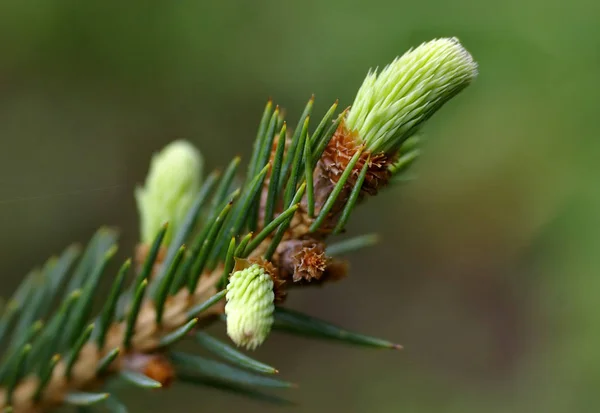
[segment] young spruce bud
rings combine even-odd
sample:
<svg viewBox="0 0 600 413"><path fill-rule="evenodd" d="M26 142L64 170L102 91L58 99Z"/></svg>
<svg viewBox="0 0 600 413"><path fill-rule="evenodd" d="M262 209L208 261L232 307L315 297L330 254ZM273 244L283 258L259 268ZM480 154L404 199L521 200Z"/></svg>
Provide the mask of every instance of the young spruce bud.
<svg viewBox="0 0 600 413"><path fill-rule="evenodd" d="M192 203L200 187L203 165L203 159L199 151L187 141L178 140L171 143L158 153L154 154L146 180L145 186L136 188L135 196L140 217L141 243L146 244L151 243L161 227L165 222L169 222L168 230L165 236L164 245L168 245L173 234L180 225Z"/></svg>
<svg viewBox="0 0 600 413"><path fill-rule="evenodd" d="M471 83L477 75L477 64L469 53L456 38L443 38L426 42L397 58L380 72L370 71L359 90L346 120L346 126L349 131L355 133L371 153L383 152L389 155L394 155L404 141L418 131L421 125L449 100Z"/></svg>
<svg viewBox="0 0 600 413"><path fill-rule="evenodd" d="M254 349L263 343L269 334L273 323L274 301L273 282L270 275L263 266L255 263L244 269L236 271L231 275L227 287L225 311L227 318L227 332L229 336L236 345L245 347L249 349Z"/></svg>

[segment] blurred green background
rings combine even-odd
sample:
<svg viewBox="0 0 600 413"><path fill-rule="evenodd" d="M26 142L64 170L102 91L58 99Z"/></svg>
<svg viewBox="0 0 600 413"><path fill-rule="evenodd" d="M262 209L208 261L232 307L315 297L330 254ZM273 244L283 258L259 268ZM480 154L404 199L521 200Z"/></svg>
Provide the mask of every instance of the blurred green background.
<svg viewBox="0 0 600 413"><path fill-rule="evenodd" d="M10 293L28 270L73 241L84 242L101 223L118 226L122 231L120 256L131 255L139 232L132 188L144 178L151 154L175 138L187 138L202 149L209 167L224 166L235 153L247 156L265 100L272 95L294 121L312 92L317 95L316 113L322 114L336 98L348 106L368 69L383 65L412 46L435 37L458 36L480 64L479 80L443 109L427 124L428 143L415 169L420 179L390 190L360 208L349 226L354 233L378 231L384 239L380 246L352 255L352 274L344 283L294 294L288 305L353 329L404 343L404 352L375 351L273 335L256 356L278 367L284 377L299 383L301 388L284 394L300 404L296 408L273 407L214 391L181 386L164 393L128 392L131 412L277 411L362 413L495 412L597 412L600 408L600 180L598 107L600 58L599 1L509 0L505 2L352 0L286 2L252 1L158 1L138 2L55 0L3 0L0 4L0 230L2 296Z"/></svg>

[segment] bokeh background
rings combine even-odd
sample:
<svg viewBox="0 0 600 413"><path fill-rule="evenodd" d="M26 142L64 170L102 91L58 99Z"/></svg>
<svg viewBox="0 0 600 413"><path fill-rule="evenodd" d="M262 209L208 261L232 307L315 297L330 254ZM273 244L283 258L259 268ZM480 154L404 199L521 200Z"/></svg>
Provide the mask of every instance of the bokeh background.
<svg viewBox="0 0 600 413"><path fill-rule="evenodd" d="M278 411L368 413L595 412L600 408L600 248L599 131L600 3L591 0L423 1L218 1L136 2L56 0L3 0L0 4L0 291L9 295L26 272L73 241L85 242L97 227L105 223L121 228L121 258L131 254L139 233L132 189L144 179L151 154L175 138L186 138L202 148L208 168L224 166L235 153L247 157L264 102L269 95L285 107L290 119L295 119L312 93L317 96L316 113L323 113L336 98L349 105L368 68L383 65L409 48L437 36L458 36L480 64L480 78L429 121L423 158L416 164L417 181L391 189L359 209L350 223L352 233L379 231L382 244L351 256L352 274L344 283L294 294L288 305L356 330L401 342L406 348L401 352L368 350L275 335L256 354L301 386L285 395L299 403L297 407L273 407L215 391L180 386L165 393L128 392L131 412Z"/></svg>

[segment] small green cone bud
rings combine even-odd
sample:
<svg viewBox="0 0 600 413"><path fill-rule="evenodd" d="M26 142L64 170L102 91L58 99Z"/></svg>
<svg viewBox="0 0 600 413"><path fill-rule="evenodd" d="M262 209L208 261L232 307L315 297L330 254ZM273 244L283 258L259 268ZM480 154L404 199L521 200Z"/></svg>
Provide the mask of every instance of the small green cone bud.
<svg viewBox="0 0 600 413"><path fill-rule="evenodd" d="M268 272L261 265L253 264L246 268L235 272L230 277L227 289L225 311L227 318L227 333L235 344L250 349L254 349L263 343L269 334L273 323L274 301L273 282Z"/></svg>
<svg viewBox="0 0 600 413"><path fill-rule="evenodd" d="M378 75L376 71L370 71L359 90L346 120L348 130L357 133L359 139L366 144L368 150L374 153L384 152L388 154L394 154L405 140L414 134L427 119L449 100L467 86L477 75L477 65L472 57L456 38L442 38L425 43L397 58L383 69Z"/></svg>
<svg viewBox="0 0 600 413"><path fill-rule="evenodd" d="M158 153L154 154L151 163L145 186L136 188L135 196L140 217L141 243L147 244L151 242L165 222L170 222L164 241L164 245L168 245L174 232L180 225L200 188L203 165L203 160L201 154L193 145L186 141L179 140L171 143Z"/></svg>

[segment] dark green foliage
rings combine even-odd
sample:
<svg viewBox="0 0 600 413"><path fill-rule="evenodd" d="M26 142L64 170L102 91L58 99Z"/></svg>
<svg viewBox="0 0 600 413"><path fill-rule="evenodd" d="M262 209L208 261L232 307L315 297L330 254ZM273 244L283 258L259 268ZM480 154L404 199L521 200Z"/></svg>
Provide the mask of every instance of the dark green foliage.
<svg viewBox="0 0 600 413"><path fill-rule="evenodd" d="M279 183L286 143L287 125L284 123L279 134L279 138L272 166L265 208L264 217L264 222L269 222L273 217L276 199L279 193Z"/></svg>
<svg viewBox="0 0 600 413"><path fill-rule="evenodd" d="M307 211L310 218L314 217L315 202L314 197L313 174L313 170L314 166L312 156L312 152L310 143L305 145L305 151L304 155L305 159L305 179L307 186Z"/></svg>
<svg viewBox="0 0 600 413"><path fill-rule="evenodd" d="M277 247L281 241L291 222L293 215L291 215L280 224L272 239L272 240L263 257L267 260L271 259ZM292 200L292 205L299 203L302 198L306 187L306 183L303 183L298 190L296 194Z"/></svg>
<svg viewBox="0 0 600 413"><path fill-rule="evenodd" d="M175 343L183 338L194 328L198 321L198 318L193 318L185 324L174 331L162 337L159 343L159 347L167 347Z"/></svg>
<svg viewBox="0 0 600 413"><path fill-rule="evenodd" d="M195 317L202 313L225 297L226 293L226 290L222 290L204 302L197 305L191 308L187 313L188 317Z"/></svg>
<svg viewBox="0 0 600 413"><path fill-rule="evenodd" d="M72 275L65 294L69 294L73 290L82 288L88 277L98 265L99 261L103 260L106 253L115 243L117 239L117 234L115 230L103 227L96 232L88 244L84 253Z"/></svg>
<svg viewBox="0 0 600 413"><path fill-rule="evenodd" d="M124 286L124 282L131 265L131 260L128 259L121 267L113 283L112 287L102 310L98 323L98 327L95 331L97 344L101 349L103 347L108 329L115 318L115 313L118 302L119 296Z"/></svg>
<svg viewBox="0 0 600 413"><path fill-rule="evenodd" d="M97 375L101 376L103 374L108 370L113 361L117 358L120 353L121 349L117 347L112 350L105 355L99 362L96 368Z"/></svg>
<svg viewBox="0 0 600 413"><path fill-rule="evenodd" d="M67 394L65 401L66 403L75 406L90 406L105 400L109 397L109 393L95 393L77 392Z"/></svg>
<svg viewBox="0 0 600 413"><path fill-rule="evenodd" d="M105 406L110 413L128 413L126 406L113 396L111 395L110 397L106 399Z"/></svg>
<svg viewBox="0 0 600 413"><path fill-rule="evenodd" d="M222 342L203 332L198 332L195 336L198 343L211 352L229 362L240 367L260 373L274 374L278 372L276 369L272 367L251 358L237 350L231 346Z"/></svg>
<svg viewBox="0 0 600 413"><path fill-rule="evenodd" d="M334 229L333 233L336 234L340 233L344 228L357 201L367 172L370 159L369 157L365 163L353 188L348 200L345 205L341 215Z"/></svg>
<svg viewBox="0 0 600 413"><path fill-rule="evenodd" d="M303 127L307 119L311 114L314 102L314 96L312 96L308 102L302 114L294 131L289 147L288 152L286 155L279 180L282 185L285 181L294 165L294 161L299 162L297 161L301 158L296 156L297 150L303 151L300 149L300 141L302 137Z"/></svg>
<svg viewBox="0 0 600 413"><path fill-rule="evenodd" d="M313 158L315 162L320 159L325 149L333 136L339 125L344 118L348 110L344 110L338 117L334 123L330 126L322 137L314 137L312 144L316 146L312 152Z"/></svg>
<svg viewBox="0 0 600 413"><path fill-rule="evenodd" d="M295 387L293 383L273 378L255 374L230 366L226 364L198 356L177 352L172 352L170 356L177 369L182 372L210 378L217 380L243 385L252 386L283 388Z"/></svg>
<svg viewBox="0 0 600 413"><path fill-rule="evenodd" d="M299 206L297 204L291 206L282 213L275 219L272 221L258 234L254 238L246 247L243 252L242 257L246 257L259 246L261 242L267 238L278 226L290 219L297 210Z"/></svg>
<svg viewBox="0 0 600 413"><path fill-rule="evenodd" d="M266 105L260 122L253 149L252 156L248 165L247 178L255 176L258 169L257 162L261 148L264 138L265 133L269 120L271 116L271 112L273 103L271 99L269 99Z"/></svg>
<svg viewBox="0 0 600 413"><path fill-rule="evenodd" d="M224 247L226 238L229 241L230 237L238 235L245 225L248 218L251 216L252 206L256 204L265 178L270 169L271 164L266 164L254 179L250 182L248 186L243 189L239 200L236 204L229 220L225 225L223 229L223 234L218 242L215 251L214 258L219 257L221 249Z"/></svg>
<svg viewBox="0 0 600 413"><path fill-rule="evenodd" d="M142 388L154 389L162 387L161 383L146 376L140 373L125 370L120 372L120 377L129 383Z"/></svg>
<svg viewBox="0 0 600 413"><path fill-rule="evenodd" d="M95 324L91 324L83 331L76 341L71 349L69 354L66 360L67 366L65 374L67 378L71 377L72 368L77 360L82 348L87 342L90 338Z"/></svg>
<svg viewBox="0 0 600 413"><path fill-rule="evenodd" d="M253 232L249 232L248 234L241 239L239 244L236 248L234 255L237 257L241 258L245 258L245 257L244 253L248 244L253 237L254 233Z"/></svg>
<svg viewBox="0 0 600 413"><path fill-rule="evenodd" d="M165 223L161 229L155 237L149 252L143 264L142 270L139 273L135 279L132 286L135 292L141 283L149 277L152 272L162 244L168 228L168 223Z"/></svg>
<svg viewBox="0 0 600 413"><path fill-rule="evenodd" d="M30 347L31 343L43 327L42 321L38 321L33 323L25 333L15 338L15 344L8 349L5 354L0 365L0 383L5 384L7 380L9 380L16 368L15 365L20 358L22 353L22 349L26 346Z"/></svg>
<svg viewBox="0 0 600 413"><path fill-rule="evenodd" d="M178 376L178 380L184 383L205 388L212 388L224 391L230 394L256 400L262 402L269 403L280 406L286 406L295 405L294 403L286 399L259 391L255 389L239 384L204 376L191 374L192 373L181 372Z"/></svg>
<svg viewBox="0 0 600 413"><path fill-rule="evenodd" d="M235 253L237 249L236 246L236 242L235 237L232 237L229 246L224 263L223 272L220 280L218 284L219 289L224 287L230 274L233 269L235 265Z"/></svg>
<svg viewBox="0 0 600 413"><path fill-rule="evenodd" d="M308 134L309 117L306 118L302 128L295 152L289 179L286 186L283 203L284 206L289 206L292 201L294 193L295 193L300 176L304 170L303 166L304 148Z"/></svg>
<svg viewBox="0 0 600 413"><path fill-rule="evenodd" d="M292 310L281 307L277 307L275 313L275 320L274 329L301 335L310 336L325 339L335 340L347 343L361 345L371 347L398 349L402 347L391 342L349 331L329 323Z"/></svg>
<svg viewBox="0 0 600 413"><path fill-rule="evenodd" d="M195 291L199 278L206 264L209 255L216 241L219 232L224 223L226 218L232 207L233 202L229 202L223 209L211 225L210 230L209 230L198 255L194 262L189 275L189 279L187 283L189 292Z"/></svg>
<svg viewBox="0 0 600 413"><path fill-rule="evenodd" d="M377 244L379 241L379 235L375 234L365 234L357 236L339 242L328 245L326 251L328 255L333 256L337 256L345 254Z"/></svg>
<svg viewBox="0 0 600 413"><path fill-rule="evenodd" d="M7 404L11 404L12 397L15 387L19 380L24 375L27 358L30 352L31 348L31 344L26 344L20 349L19 353L13 363L13 367L8 374L6 389L7 399Z"/></svg>
<svg viewBox="0 0 600 413"><path fill-rule="evenodd" d="M168 296L168 294L176 273L183 258L185 253L185 246L181 246L169 266L168 270L159 281L158 279L156 292L154 295L154 301L156 308L156 323L160 325L162 321L162 317L164 309L165 302Z"/></svg>
<svg viewBox="0 0 600 413"><path fill-rule="evenodd" d="M215 194L212 199L211 204L211 208L214 209L223 202L224 202L228 194L231 190L231 185L239 166L241 159L240 157L236 157L232 159L232 160L226 170L216 190Z"/></svg>
<svg viewBox="0 0 600 413"><path fill-rule="evenodd" d="M339 103L336 99L336 101L330 108L319 123L317 127L311 136L310 140L311 144L311 153L315 153L321 142L326 139L328 143L329 139L325 138L325 132L329 133L330 127L337 127L338 122L331 125L330 124L337 109ZM313 158L314 163L310 165L314 168L314 164L319 159L317 158ZM335 129L332 129L331 136L332 136Z"/></svg>
<svg viewBox="0 0 600 413"><path fill-rule="evenodd" d="M39 376L40 380L37 387L33 397L34 401L38 401L52 376L54 369L58 363L61 359L59 355L54 355L47 364L42 366L41 372Z"/></svg>
<svg viewBox="0 0 600 413"><path fill-rule="evenodd" d="M31 368L39 363L49 359L59 350L61 335L65 328L70 311L81 296L81 290L74 290L71 294L62 304L58 310L44 328L39 339L33 342L32 354L29 358L29 368ZM42 364L40 367L45 368Z"/></svg>
<svg viewBox="0 0 600 413"><path fill-rule="evenodd" d="M123 343L124 347L128 350L131 346L131 342L136 324L137 320L148 282L149 280L143 279L137 288L126 320L126 328Z"/></svg>
<svg viewBox="0 0 600 413"><path fill-rule="evenodd" d="M97 291L98 286L107 264L116 252L116 246L113 245L104 255L103 259L99 261L95 268L91 268L89 276L87 280L83 285L81 297L76 303L68 318L68 322L65 329L65 336L66 340L65 345L69 346L74 344L90 318L93 304L93 299Z"/></svg>
<svg viewBox="0 0 600 413"><path fill-rule="evenodd" d="M94 343L104 356L95 365L96 376L109 378L120 356L133 349L135 328L145 301L152 301L156 311L154 321L161 326L169 297L185 288L194 293L202 275L215 270L222 274L218 284L219 291L205 301L187 310L187 322L159 338L158 350L168 353L178 369L178 380L234 392L244 396L285 403L282 399L255 391L252 387L289 388L294 384L264 375L277 373L275 369L202 332L194 334L198 345L232 365L194 355L169 352L171 345L189 337L193 329L198 327L198 316L226 297L225 285L237 259L259 254L271 260L304 199L310 218L317 214L310 231L318 231L345 185L361 153L354 156L321 210L315 211L314 171L318 161L344 116L344 112L333 121L338 104L332 105L311 134L309 129L314 97L310 98L290 139L281 111L269 101L263 112L246 177L237 180L241 159L235 156L220 177L217 171L206 177L184 220L174 231L171 244L164 245L168 222L158 231L141 266L127 283L132 264L128 258L115 274L107 275L107 267L116 253L117 232L108 228L101 228L93 236L80 256L78 247L70 246L60 256L49 259L44 266L31 272L4 306L0 315L0 343L8 344L0 365L0 384L5 390L9 401L15 388L26 375L36 375L38 379L33 398L40 401L59 362L64 360L67 379L75 372L74 367L86 344ZM274 329L375 347L397 348L396 344L347 331L317 319L277 307ZM78 392L73 388L64 401L86 412L90 406L103 401L108 411L124 413L126 409L118 400L101 391L97 393ZM327 249L329 256L343 254L372 244L375 238L370 234L331 245ZM366 172L363 167L334 232L342 230L358 200ZM161 383L134 371L119 371L119 376L127 382L141 388L159 388ZM409 139L394 171L400 175L416 156L418 148L411 148ZM105 348L112 325L122 321L123 337L121 347ZM111 285L106 297L98 297L99 286L104 276ZM166 247L165 259L157 266L158 253ZM91 314L95 303L102 303L99 314Z"/></svg>

